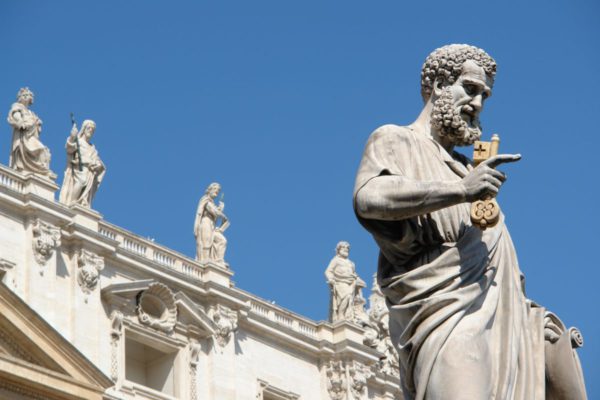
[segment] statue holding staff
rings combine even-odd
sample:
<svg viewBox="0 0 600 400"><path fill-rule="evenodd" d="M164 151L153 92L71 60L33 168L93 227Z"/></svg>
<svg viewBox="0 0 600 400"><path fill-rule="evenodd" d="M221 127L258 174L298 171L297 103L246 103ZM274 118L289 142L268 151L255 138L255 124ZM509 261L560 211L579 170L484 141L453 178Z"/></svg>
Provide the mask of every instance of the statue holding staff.
<svg viewBox="0 0 600 400"><path fill-rule="evenodd" d="M94 134L97 126L93 120L85 120L82 125L79 131L74 120L73 121L71 133L66 142L67 160L67 165L59 198L59 201L67 205L77 204L86 207L90 207L95 194L103 179L106 172L105 166L101 160L95 147L90 141Z"/></svg>

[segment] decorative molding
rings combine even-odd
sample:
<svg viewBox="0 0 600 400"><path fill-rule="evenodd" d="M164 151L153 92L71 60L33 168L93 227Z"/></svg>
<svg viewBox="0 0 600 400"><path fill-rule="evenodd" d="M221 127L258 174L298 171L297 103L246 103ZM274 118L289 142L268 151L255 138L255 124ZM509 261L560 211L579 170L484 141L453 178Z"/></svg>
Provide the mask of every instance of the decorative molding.
<svg viewBox="0 0 600 400"><path fill-rule="evenodd" d="M358 400L362 399L366 391L367 385L367 380L371 378L374 374L371 368L367 367L367 366L356 361L352 361L354 362L347 367L349 376L350 385L350 390L354 400Z"/></svg>
<svg viewBox="0 0 600 400"><path fill-rule="evenodd" d="M223 305L218 304L213 309L212 318L217 327L214 338L220 346L223 347L228 343L232 333L238 330L238 313Z"/></svg>
<svg viewBox="0 0 600 400"><path fill-rule="evenodd" d="M299 395L292 392L283 390L279 388L273 386L266 381L258 378L258 392L256 396L257 400L264 400L267 395L269 399L280 400L296 400L301 399Z"/></svg>
<svg viewBox="0 0 600 400"><path fill-rule="evenodd" d="M56 227L37 218L35 218L32 230L33 236L32 244L34 257L38 265L44 266L52 256L56 248L60 246L61 242L60 239L61 237L60 228ZM43 273L42 269L39 273Z"/></svg>
<svg viewBox="0 0 600 400"><path fill-rule="evenodd" d="M174 296L170 289L162 283L153 283L137 297L137 313L139 322L157 330L167 333L171 333L177 321L177 309Z"/></svg>
<svg viewBox="0 0 600 400"><path fill-rule="evenodd" d="M343 400L347 399L347 386L346 373L345 368L342 361L335 361L331 360L326 368L327 382L327 389L331 399L334 400Z"/></svg>
<svg viewBox="0 0 600 400"><path fill-rule="evenodd" d="M4 381L0 381L0 390L3 390L17 394L19 397L34 400L48 400L48 397L44 394L39 393L23 385L23 386Z"/></svg>
<svg viewBox="0 0 600 400"><path fill-rule="evenodd" d="M78 255L78 265L77 280L82 290L86 294L90 294L97 287L99 279L99 273L104 267L104 259L89 251L81 248Z"/></svg>
<svg viewBox="0 0 600 400"><path fill-rule="evenodd" d="M23 347L18 345L18 344L11 335L9 335L7 331L3 329L0 329L0 354L2 349L7 353L12 356L23 360L29 363L33 364L38 365L42 365L32 357Z"/></svg>
<svg viewBox="0 0 600 400"><path fill-rule="evenodd" d="M378 351L384 355L379 362L379 370L384 373L395 377L399 377L399 356L391 340L389 330L389 310L386 304L384 296L377 282L376 273L373 277L373 282L369 299L370 307L368 312L369 320L363 324L364 331L363 342L366 345Z"/></svg>
<svg viewBox="0 0 600 400"><path fill-rule="evenodd" d="M111 378L113 382L117 382L119 375L119 344L123 331L123 320L124 316L120 311L116 310L111 313Z"/></svg>
<svg viewBox="0 0 600 400"><path fill-rule="evenodd" d="M197 381L197 369L201 347L199 343L195 341L191 341L189 346L190 356L190 369L189 367L190 375L190 396L191 400L198 400Z"/></svg>
<svg viewBox="0 0 600 400"><path fill-rule="evenodd" d="M4 279L4 278L8 272L9 271L15 268L16 264L15 263L10 261L3 258L0 258L0 281ZM12 281L13 287L16 287L16 281L14 277L13 277Z"/></svg>

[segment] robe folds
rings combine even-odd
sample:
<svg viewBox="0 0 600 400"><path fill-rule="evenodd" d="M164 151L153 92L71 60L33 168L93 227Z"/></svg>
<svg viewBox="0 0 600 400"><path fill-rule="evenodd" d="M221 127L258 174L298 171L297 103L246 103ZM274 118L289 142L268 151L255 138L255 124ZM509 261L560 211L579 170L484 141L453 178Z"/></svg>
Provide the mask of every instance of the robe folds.
<svg viewBox="0 0 600 400"><path fill-rule="evenodd" d="M540 400L545 398L543 308L531 306L523 291L522 278L513 244L502 215L497 225L482 231L470 223L470 203L462 203L427 214L396 221L365 219L356 212L359 221L373 236L380 248L378 280L390 310L390 334L399 354L402 389L406 400L428 400L455 399ZM354 192L354 210L361 209L357 202L357 192L369 189L367 185L370 180L381 175L394 175L402 178L399 190L410 191L426 182L458 182L472 169L467 158L457 153L449 154L433 140L406 127L387 125L375 131L368 140L358 172ZM416 205L423 199L413 198Z"/></svg>
<svg viewBox="0 0 600 400"><path fill-rule="evenodd" d="M13 127L13 132L10 159L9 162L10 167L20 171L31 172L46 176L52 175L49 169L50 159L51 158L49 149L40 141L39 137L41 132L42 122L40 118L32 111L22 104L17 102L13 104L9 113L7 120Z"/></svg>
<svg viewBox="0 0 600 400"><path fill-rule="evenodd" d="M106 168L100 158L95 146L87 141L82 135L79 135L78 141L79 145L79 150L75 141L70 138L67 139L66 147L67 151L67 167L65 171L62 187L59 197L59 201L67 205L78 204L87 207L91 207L92 201L98 188L100 185L106 172ZM79 158L81 155L81 162Z"/></svg>

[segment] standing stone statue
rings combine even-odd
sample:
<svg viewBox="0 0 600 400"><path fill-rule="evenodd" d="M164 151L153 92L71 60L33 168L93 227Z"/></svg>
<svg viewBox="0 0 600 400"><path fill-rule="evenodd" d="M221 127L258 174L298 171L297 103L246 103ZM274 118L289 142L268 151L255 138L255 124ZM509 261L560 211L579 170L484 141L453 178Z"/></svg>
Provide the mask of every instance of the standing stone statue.
<svg viewBox="0 0 600 400"><path fill-rule="evenodd" d="M225 205L221 200L217 206L214 199L220 194L221 186L217 183L211 183L206 190L205 195L200 199L197 210L194 226L194 232L196 239L196 259L201 262L205 262L210 261L221 264L225 264L224 257L227 244L227 240L223 234L230 225L229 220L223 212ZM221 221L220 225L217 223Z"/></svg>
<svg viewBox="0 0 600 400"><path fill-rule="evenodd" d="M39 137L42 130L42 121L29 107L34 103L34 94L27 88L21 88L17 95L17 101L12 106L9 112L7 120L13 129L11 152L9 162L9 166L21 172L30 172L54 179L55 175L49 168L51 156L49 149L41 142Z"/></svg>
<svg viewBox="0 0 600 400"><path fill-rule="evenodd" d="M361 317L360 312L360 307L364 307L365 302L362 296L362 290L365 286L365 282L359 278L355 271L355 265L352 261L348 259L350 246L348 242L342 241L336 245L336 255L332 258L325 272L326 279L331 291L330 312L330 321L333 322L344 320L355 322Z"/></svg>
<svg viewBox="0 0 600 400"><path fill-rule="evenodd" d="M94 121L85 119L79 132L77 127L74 123L66 143L67 159L67 166L65 170L64 178L59 198L59 201L67 205L77 204L86 207L90 207L96 192L101 183L106 172L106 168L102 162L95 147L90 141L96 129L96 125Z"/></svg>
<svg viewBox="0 0 600 400"><path fill-rule="evenodd" d="M586 399L585 388L578 359L574 349L582 344L580 333L574 328L568 329L551 313L527 299L514 247L501 214L497 225L483 229L473 225L470 218L470 203L495 196L507 176L493 168L502 164L520 160L520 155L499 154L475 166L464 156L454 151L455 147L470 145L482 135L478 116L485 101L491 95L496 69L496 62L482 49L466 45L449 45L436 50L427 57L421 72L421 92L425 106L415 122L407 126L386 125L377 129L368 140L356 178L354 193L354 208L359 221L373 236L380 249L377 279L389 305L389 324L391 339L398 351L401 382L405 399L496 399L501 400Z"/></svg>

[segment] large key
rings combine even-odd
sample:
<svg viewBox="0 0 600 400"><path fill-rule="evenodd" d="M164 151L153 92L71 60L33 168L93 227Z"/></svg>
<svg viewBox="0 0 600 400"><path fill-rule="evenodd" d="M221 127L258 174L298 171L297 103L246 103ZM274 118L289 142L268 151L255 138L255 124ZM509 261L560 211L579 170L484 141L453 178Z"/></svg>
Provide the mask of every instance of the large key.
<svg viewBox="0 0 600 400"><path fill-rule="evenodd" d="M471 220L473 224L483 230L496 225L499 219L500 213L500 208L493 196L488 196L487 198L473 202L471 208ZM498 134L493 134L491 140L491 142L475 141L474 146L474 154L473 159L475 166L484 161L498 154L500 140Z"/></svg>

